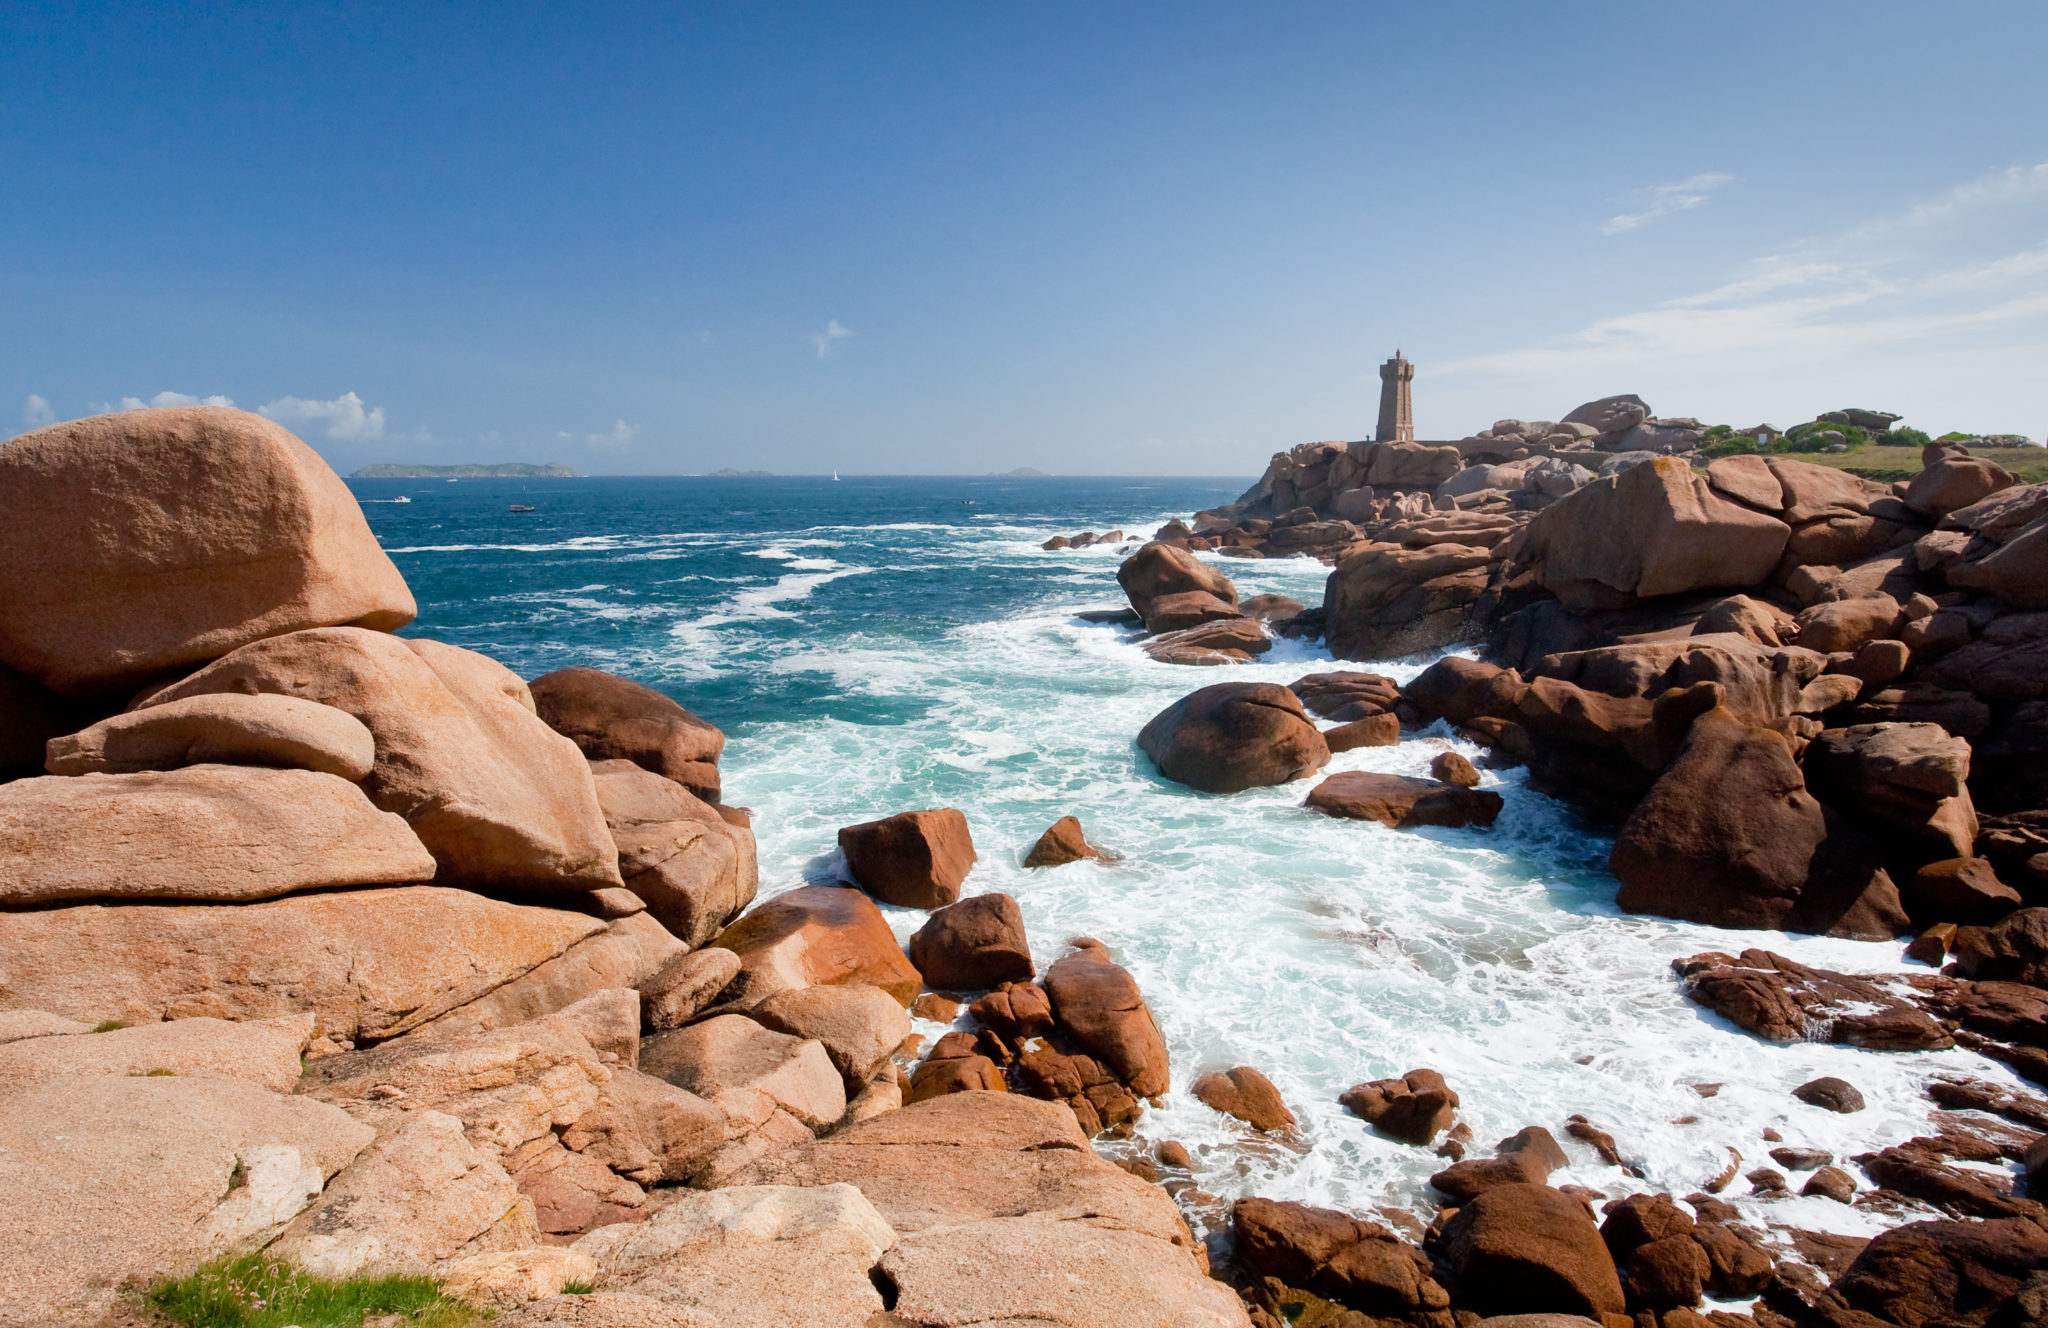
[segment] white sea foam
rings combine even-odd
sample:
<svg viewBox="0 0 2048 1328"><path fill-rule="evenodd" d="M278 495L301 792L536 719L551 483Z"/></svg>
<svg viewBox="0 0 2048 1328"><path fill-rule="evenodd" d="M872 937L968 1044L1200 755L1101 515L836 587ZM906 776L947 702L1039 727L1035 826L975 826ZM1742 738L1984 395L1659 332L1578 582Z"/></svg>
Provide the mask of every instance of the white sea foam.
<svg viewBox="0 0 2048 1328"><path fill-rule="evenodd" d="M768 646L706 631L809 595L823 580L793 576L734 597L732 609L671 630L677 640L738 649L722 667L829 676L840 693L898 703L906 722L881 724L798 718L736 731L726 754L728 797L755 808L765 895L803 883L844 824L908 807L962 807L982 853L968 890L1009 892L1020 901L1041 966L1077 934L1100 937L1136 975L1170 1041L1174 1090L1140 1125L1145 1139L1177 1138L1195 1150L1200 1188L1226 1198L1255 1193L1369 1211L1380 1203L1425 1208L1438 1156L1378 1137L1336 1104L1346 1086L1427 1065L1446 1073L1483 1148L1528 1123L1562 1134L1565 1117L1581 1112L1615 1136L1638 1181L1565 1138L1572 1168L1558 1177L1616 1194L1648 1188L1690 1193L1723 1168L1732 1144L1750 1166L1768 1165L1764 1128L1845 1157L1927 1130L1926 1074L1943 1066L2010 1081L2003 1069L1959 1052L1881 1054L1820 1044L1766 1045L1683 999L1669 962L1692 952L1762 946L1814 963L1870 973L1898 968L1898 947L1704 927L1618 913L1604 859L1611 842L1510 771L1486 774L1507 804L1494 829L1398 831L1317 816L1300 805L1308 784L1211 797L1162 781L1131 743L1139 727L1174 698L1221 679L1288 682L1304 673L1352 666L1300 642L1282 641L1256 664L1196 671L1150 661L1116 627L1075 622L1075 610L1118 603L1111 562L1030 551L1071 567L1087 562L1094 594L1035 563L1048 595L1031 611L959 628L915 650L898 639L850 637ZM1243 1063L1265 1070L1303 1122L1299 1149L1260 1142L1186 1093L1196 1073ZM1018 860L1048 823L1069 812L1122 861L1026 872ZM1246 593L1282 592L1315 604L1329 569L1308 560L1218 561ZM1342 753L1330 767L1419 773L1446 747L1481 755L1439 727L1393 746ZM1877 1219L1826 1200L1783 1199L1768 1205L1771 1221L1868 1234ZM1788 1090L1825 1073L1861 1087L1870 1109L1843 1117L1798 1103ZM1019 550L975 532L936 551L1006 564ZM891 908L891 922L905 938L924 915ZM1406 681L1422 661L1371 666Z"/></svg>

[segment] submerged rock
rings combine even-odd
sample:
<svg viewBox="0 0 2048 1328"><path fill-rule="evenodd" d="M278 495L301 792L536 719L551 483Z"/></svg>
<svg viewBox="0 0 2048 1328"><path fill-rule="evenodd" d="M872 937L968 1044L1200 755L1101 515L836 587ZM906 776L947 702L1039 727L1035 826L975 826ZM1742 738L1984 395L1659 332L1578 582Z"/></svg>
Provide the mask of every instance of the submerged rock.
<svg viewBox="0 0 2048 1328"><path fill-rule="evenodd" d="M1216 1110L1245 1122L1260 1130L1275 1131L1293 1128L1297 1123L1295 1116L1286 1106L1277 1089L1262 1073L1251 1067L1237 1067L1227 1071L1212 1071L1197 1077L1190 1088L1191 1095Z"/></svg>
<svg viewBox="0 0 2048 1328"><path fill-rule="evenodd" d="M1491 826L1504 804L1500 794L1433 780L1373 772L1353 771L1331 775L1308 794L1307 805L1334 817L1377 821L1393 829L1422 826Z"/></svg>
<svg viewBox="0 0 2048 1328"><path fill-rule="evenodd" d="M1225 683L1202 688L1161 711L1141 730L1136 742L1166 778L1206 792L1229 793L1303 778L1329 762L1329 748L1292 691L1272 683Z"/></svg>
<svg viewBox="0 0 2048 1328"><path fill-rule="evenodd" d="M1023 860L1023 866L1030 868L1052 867L1086 859L1108 860L1108 856L1085 839L1080 821L1072 816L1064 816L1057 821L1043 833Z"/></svg>

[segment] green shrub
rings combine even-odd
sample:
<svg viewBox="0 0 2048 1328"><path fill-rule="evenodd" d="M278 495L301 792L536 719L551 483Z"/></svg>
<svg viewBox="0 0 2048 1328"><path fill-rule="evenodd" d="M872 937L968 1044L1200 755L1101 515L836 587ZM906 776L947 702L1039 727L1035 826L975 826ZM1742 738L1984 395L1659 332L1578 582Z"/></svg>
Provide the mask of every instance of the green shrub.
<svg viewBox="0 0 2048 1328"><path fill-rule="evenodd" d="M1933 441L1942 443L1959 442L1965 442L1971 438L1978 436L1970 433L1959 431L1951 431L1940 436Z"/></svg>
<svg viewBox="0 0 2048 1328"><path fill-rule="evenodd" d="M329 1279L310 1275L259 1253L212 1260L190 1276L158 1283L146 1295L147 1304L174 1322L198 1328L360 1328L366 1315L400 1314L418 1328L478 1328L487 1321L484 1312L442 1295L432 1279L424 1276Z"/></svg>
<svg viewBox="0 0 2048 1328"><path fill-rule="evenodd" d="M1931 442L1930 436L1923 431L1909 427L1895 426L1876 437L1875 441L1879 446L1924 447Z"/></svg>
<svg viewBox="0 0 2048 1328"><path fill-rule="evenodd" d="M91 1029L91 1033L104 1033L118 1030L128 1027L126 1023L116 1020L108 1020L100 1023Z"/></svg>
<svg viewBox="0 0 2048 1328"><path fill-rule="evenodd" d="M1699 449L1700 454L1712 459L1735 455L1756 454L1763 450L1753 436L1744 434L1719 437Z"/></svg>
<svg viewBox="0 0 2048 1328"><path fill-rule="evenodd" d="M1795 426L1785 433L1785 442L1804 442L1803 446L1788 447L1783 450L1793 451L1797 450L1812 451L1821 449L1828 444L1812 440L1814 435L1831 431L1839 433L1851 447L1861 447L1869 444L1870 436L1867 430L1853 424L1839 424L1821 420L1814 420Z"/></svg>

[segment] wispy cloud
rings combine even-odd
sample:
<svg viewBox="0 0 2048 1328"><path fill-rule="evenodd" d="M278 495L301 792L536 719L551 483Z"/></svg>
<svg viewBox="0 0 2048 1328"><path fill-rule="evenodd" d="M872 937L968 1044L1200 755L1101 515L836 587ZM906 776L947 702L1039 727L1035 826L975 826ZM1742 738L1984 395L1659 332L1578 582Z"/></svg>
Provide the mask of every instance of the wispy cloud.
<svg viewBox="0 0 2048 1328"><path fill-rule="evenodd" d="M359 441L381 437L385 428L385 414L381 407L367 408L357 393L349 391L334 399L325 401L286 396L260 407L258 413L281 423L303 426L324 425L327 438L344 441Z"/></svg>
<svg viewBox="0 0 2048 1328"><path fill-rule="evenodd" d="M610 430L600 433L589 433L581 436L580 441L602 450L620 450L630 446L639 431L639 427L620 418ZM578 436L566 431L557 431L557 438L567 442L578 442Z"/></svg>
<svg viewBox="0 0 2048 1328"><path fill-rule="evenodd" d="M146 401L135 396L124 396L115 403L94 403L92 408L99 413L122 412L153 408L201 405L215 407L234 407L233 400L223 395L211 395L203 397L168 390L160 392Z"/></svg>
<svg viewBox="0 0 2048 1328"><path fill-rule="evenodd" d="M2048 247L2040 242L2048 212L2048 163L1993 172L1842 232L1776 249L1705 290L1600 317L1576 330L1504 351L1446 364L1436 374L1481 385L1489 396L1630 390L1677 393L1670 410L1739 412L1836 407L1836 394L1881 395L1883 409L1913 409L1927 423L2038 432L2039 377L2026 366L2048 347ZM1571 404L1545 400L1546 411Z"/></svg>
<svg viewBox="0 0 2048 1328"><path fill-rule="evenodd" d="M819 359L826 359L837 347L838 343L854 335L852 330L844 326L837 319L831 319L824 329L811 335L811 339Z"/></svg>
<svg viewBox="0 0 2048 1328"><path fill-rule="evenodd" d="M38 428L55 422L56 416L49 402L39 394L29 394L24 403L22 411L22 422L30 428Z"/></svg>
<svg viewBox="0 0 2048 1328"><path fill-rule="evenodd" d="M1636 191L1636 196L1644 200L1642 210L1614 216L1599 227L1600 234L1610 236L1636 230L1661 217L1702 206L1714 190L1732 181L1734 176L1724 173L1713 172L1698 174L1678 182L1653 186Z"/></svg>

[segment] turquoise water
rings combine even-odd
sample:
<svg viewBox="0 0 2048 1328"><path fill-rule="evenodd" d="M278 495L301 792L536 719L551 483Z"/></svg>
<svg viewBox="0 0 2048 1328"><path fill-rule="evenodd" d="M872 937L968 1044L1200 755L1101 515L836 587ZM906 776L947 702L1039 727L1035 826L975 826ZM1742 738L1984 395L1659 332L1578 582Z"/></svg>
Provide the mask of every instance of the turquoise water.
<svg viewBox="0 0 2048 1328"><path fill-rule="evenodd" d="M1556 1131L1577 1111L1611 1132L1646 1178L1634 1181L1569 1139L1570 1180L1615 1194L1646 1188L1688 1193L1723 1168L1731 1144L1750 1166L1770 1165L1761 1129L1848 1155L1926 1131L1925 1074L1940 1065L2004 1079L2003 1069L1960 1053L1884 1055L1819 1045L1765 1046L1684 1001L1667 967L1674 956L1762 945L1816 963L1871 972L1898 968L1898 947L1717 930L1616 913L1605 838L1507 772L1487 774L1507 804L1494 830L1396 832L1307 813L1302 784L1218 798L1161 781L1131 743L1144 721L1189 690L1226 678L1283 682L1342 664L1317 647L1282 641L1261 663L1222 671L1153 663L1115 628L1076 621L1077 610L1118 605L1116 550L1040 551L1047 535L1118 527L1138 534L1242 492L1241 480L661 479L353 482L374 528L409 580L422 606L416 632L482 650L528 676L573 663L608 669L661 688L727 731L726 800L755 809L764 894L838 876L837 828L909 807L963 808L981 854L967 892L1007 891L1020 901L1041 966L1079 934L1101 938L1135 974L1170 1040L1176 1091L1141 1123L1146 1140L1179 1139L1197 1153L1199 1188L1222 1199L1255 1193L1366 1210L1385 1203L1427 1210L1426 1178L1443 1160L1373 1135L1335 1102L1348 1085L1428 1065L1446 1073L1482 1146L1531 1123ZM1186 1096L1195 1073L1243 1063L1267 1072L1303 1122L1297 1140L1258 1139ZM1122 860L1027 873L1017 863L1040 831L1066 813ZM1328 569L1296 560L1219 560L1245 594L1276 592L1317 604ZM1420 773L1446 745L1480 756L1439 729L1389 748L1344 753L1331 767ZM1790 1099L1789 1088L1826 1073L1861 1086L1871 1109L1838 1117ZM1771 1220L1846 1231L1869 1230L1868 1218L1827 1200L1773 1202ZM924 915L886 909L905 938ZM1374 665L1404 681L1426 660Z"/></svg>

